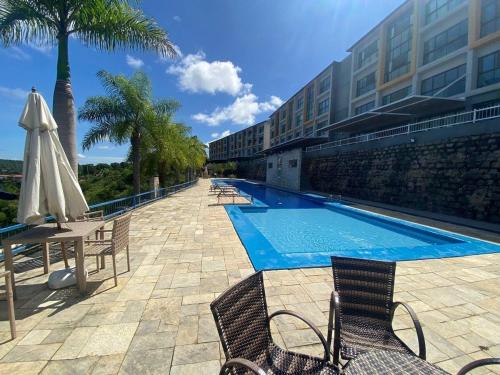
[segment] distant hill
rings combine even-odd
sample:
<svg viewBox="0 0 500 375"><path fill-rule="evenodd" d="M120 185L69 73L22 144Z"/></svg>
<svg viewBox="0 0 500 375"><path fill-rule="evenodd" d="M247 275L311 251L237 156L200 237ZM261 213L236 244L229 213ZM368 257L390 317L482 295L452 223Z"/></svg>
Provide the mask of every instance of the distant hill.
<svg viewBox="0 0 500 375"><path fill-rule="evenodd" d="M23 161L21 160L16 160L0 159L0 174L21 174L22 172Z"/></svg>

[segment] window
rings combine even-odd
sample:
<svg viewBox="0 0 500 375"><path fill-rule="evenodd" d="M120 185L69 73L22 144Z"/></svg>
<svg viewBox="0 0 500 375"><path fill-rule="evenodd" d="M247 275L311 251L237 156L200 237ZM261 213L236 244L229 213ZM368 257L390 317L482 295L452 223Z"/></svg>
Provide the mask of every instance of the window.
<svg viewBox="0 0 500 375"><path fill-rule="evenodd" d="M310 120L312 117L313 116L314 96L313 86L311 86L307 88L307 94L306 113L306 120Z"/></svg>
<svg viewBox="0 0 500 375"><path fill-rule="evenodd" d="M366 103L355 108L355 115L358 115L367 112L372 109L373 109L375 105L375 101L371 101L367 103Z"/></svg>
<svg viewBox="0 0 500 375"><path fill-rule="evenodd" d="M481 11L480 34L481 38L485 36L500 30L500 0L481 0Z"/></svg>
<svg viewBox="0 0 500 375"><path fill-rule="evenodd" d="M411 10L391 23L387 29L386 40L387 47L386 51L385 68L384 81L388 82L409 72L411 63L412 33L413 18Z"/></svg>
<svg viewBox="0 0 500 375"><path fill-rule="evenodd" d="M272 169L273 168L273 164L274 163L270 162L268 164L268 169Z"/></svg>
<svg viewBox="0 0 500 375"><path fill-rule="evenodd" d="M296 110L299 111L297 110L302 110L304 102L304 100L303 96L299 96L301 97L297 98L296 103Z"/></svg>
<svg viewBox="0 0 500 375"><path fill-rule="evenodd" d="M296 159L290 159L288 163L290 168L297 168L298 164L298 160Z"/></svg>
<svg viewBox="0 0 500 375"><path fill-rule="evenodd" d="M373 72L360 79L357 81L356 90L356 96L360 96L366 93L375 89L376 81L375 76L375 72Z"/></svg>
<svg viewBox="0 0 500 375"><path fill-rule="evenodd" d="M408 86L401 89L391 93L383 96L382 99L382 105L386 105L404 98L410 95L412 87Z"/></svg>
<svg viewBox="0 0 500 375"><path fill-rule="evenodd" d="M478 64L478 77L477 86L478 88L500 82L500 50L493 53L480 58L479 57Z"/></svg>
<svg viewBox="0 0 500 375"><path fill-rule="evenodd" d="M465 91L465 79L466 65L464 64L426 79L421 82L421 94L428 96L435 96L435 94L439 94L439 96L451 96ZM446 86L451 86L443 91L442 91ZM456 81L457 81L455 85L450 85ZM462 77L463 81L458 79Z"/></svg>
<svg viewBox="0 0 500 375"><path fill-rule="evenodd" d="M281 120L285 119L286 117L286 109L282 110L280 114L281 118Z"/></svg>
<svg viewBox="0 0 500 375"><path fill-rule="evenodd" d="M320 82L319 89L319 94L321 94L329 90L330 86L330 77L328 76Z"/></svg>
<svg viewBox="0 0 500 375"><path fill-rule="evenodd" d="M295 122L295 126L298 127L302 126L303 122L303 114L304 113L300 112L296 114Z"/></svg>
<svg viewBox="0 0 500 375"><path fill-rule="evenodd" d="M329 108L329 99L327 98L318 103L318 116L319 116L327 112L328 112Z"/></svg>
<svg viewBox="0 0 500 375"><path fill-rule="evenodd" d="M428 24L440 18L445 15L452 10L465 2L465 0L429 0L425 6L425 24Z"/></svg>
<svg viewBox="0 0 500 375"><path fill-rule="evenodd" d="M358 53L356 63L356 68L359 69L376 60L378 56L378 41L376 40L370 44Z"/></svg>
<svg viewBox="0 0 500 375"><path fill-rule="evenodd" d="M423 63L426 64L457 50L467 45L468 39L467 35L468 33L468 20L466 19L426 41L424 44L424 50Z"/></svg>

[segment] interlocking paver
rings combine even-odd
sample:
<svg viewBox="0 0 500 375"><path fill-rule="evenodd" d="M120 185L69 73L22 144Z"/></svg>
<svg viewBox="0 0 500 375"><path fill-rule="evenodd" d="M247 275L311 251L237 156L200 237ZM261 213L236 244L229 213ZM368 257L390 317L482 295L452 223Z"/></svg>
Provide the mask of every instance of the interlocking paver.
<svg viewBox="0 0 500 375"><path fill-rule="evenodd" d="M133 211L130 236L131 272L126 272L124 253L118 256L119 285L115 288L109 261L106 268L89 276L89 295L81 297L74 287L56 292L48 290L45 284L47 277L37 268L19 276L17 305L18 338L11 342L4 301L0 301L0 373L88 373L101 375L150 373L173 374L217 374L223 354L209 304L222 291L255 271L223 207L215 205L216 197L208 194L208 181L201 179L197 186ZM487 356L500 356L500 254L485 255L398 263L395 299L409 302L417 312L425 331L429 360L453 372L467 361ZM331 271L328 267L264 272L269 312L287 308L301 312L310 318L326 333L330 294L333 286ZM271 328L275 343L298 351L323 356L323 349L313 332L297 319L279 316L272 320ZM418 348L411 318L402 310L396 313L394 325L398 334L413 348ZM95 262L87 261L89 271L95 270ZM57 263L52 269L62 268L62 263Z"/></svg>

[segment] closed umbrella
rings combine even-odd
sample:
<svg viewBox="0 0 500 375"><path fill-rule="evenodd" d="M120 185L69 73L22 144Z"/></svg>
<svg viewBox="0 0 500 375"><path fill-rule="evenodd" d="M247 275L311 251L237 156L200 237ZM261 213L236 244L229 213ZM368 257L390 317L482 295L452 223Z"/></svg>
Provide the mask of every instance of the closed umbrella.
<svg viewBox="0 0 500 375"><path fill-rule="evenodd" d="M19 125L27 131L24 155L23 175L19 200L17 220L19 223L34 224L42 224L47 215L52 215L58 223L74 220L88 210L88 206L82 192L76 177L68 161L57 134L57 125L51 114L43 97L33 89L29 97L19 121Z"/></svg>

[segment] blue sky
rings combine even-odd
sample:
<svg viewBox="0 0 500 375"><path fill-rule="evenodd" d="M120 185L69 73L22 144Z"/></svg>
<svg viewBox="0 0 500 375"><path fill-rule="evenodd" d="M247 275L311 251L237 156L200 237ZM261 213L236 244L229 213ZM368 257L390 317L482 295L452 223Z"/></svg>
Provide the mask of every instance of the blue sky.
<svg viewBox="0 0 500 375"><path fill-rule="evenodd" d="M154 17L160 25L168 31L171 39L180 49L182 57L176 60L162 60L153 54L130 51L100 52L84 46L77 40L71 40L70 55L73 87L77 108L81 107L87 97L104 93L96 77L97 70L104 69L114 74L132 74L137 68L145 71L151 77L155 97L173 97L183 103L176 119L192 127L192 132L205 142L242 129L255 122L266 119L273 110L317 74L333 60L339 60L346 56L348 48L400 4L402 0L195 0L164 1L144 0L140 5L147 15ZM0 145L0 158L22 159L25 133L16 125L30 88L35 85L51 106L56 64L56 49L45 46L20 46L0 50L0 126L2 131ZM103 143L84 153L81 149L81 163L112 162L123 160L128 147ZM78 122L78 145L91 124Z"/></svg>

